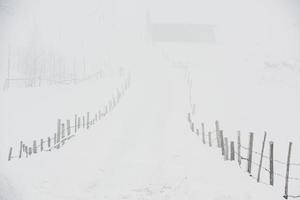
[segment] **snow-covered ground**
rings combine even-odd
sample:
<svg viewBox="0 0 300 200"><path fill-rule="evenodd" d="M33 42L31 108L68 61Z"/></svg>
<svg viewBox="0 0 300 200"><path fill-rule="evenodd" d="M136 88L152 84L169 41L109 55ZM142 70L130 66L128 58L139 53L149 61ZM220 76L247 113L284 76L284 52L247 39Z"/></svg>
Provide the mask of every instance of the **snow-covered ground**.
<svg viewBox="0 0 300 200"><path fill-rule="evenodd" d="M34 154L27 158L8 160L9 148L13 146L13 154L17 153L21 139L28 146L34 141L53 135L57 128L57 119L74 119L75 114L80 116L97 111L105 106L125 79L121 76L109 76L103 79L86 81L78 84L42 86L37 88L23 88L13 87L0 93L0 200L137 200L146 199L195 200L199 199L216 200L241 200L282 199L284 192L284 177L275 176L275 187L268 186L268 173L263 169L261 183L256 183L257 166L253 166L253 178L247 174L244 159L241 168L236 162L224 161L219 148L203 145L200 137L191 132L187 119L187 113L191 111L191 103L195 105L195 113L192 117L197 128L203 122L207 130L214 130L214 120L219 120L221 128L228 139L236 141L238 129L242 134L242 145L248 147L248 132L254 132L254 150L261 151L263 132L267 131L267 141L274 141L274 158L286 163L288 142L293 142L291 163L300 163L300 137L298 132L300 105L299 27L299 4L294 0L285 1L259 0L243 2L237 0L223 1L185 1L175 0L155 1L89 0L84 3L80 0L26 1L21 0L7 1L3 0L0 5L0 43L0 86L10 75L23 77L28 74L33 77L40 73L56 79L62 71L69 76L85 76L101 69L112 71L121 67L131 74L131 86L113 110L89 129L82 129L60 149ZM215 44L157 43L151 41L149 22L158 23L208 24L214 27ZM300 195L300 181L291 179L289 194ZM300 166L291 165L291 177L300 177ZM275 162L275 173L285 174L285 165ZM263 166L268 169L268 160L264 159ZM258 162L259 158L255 153L253 161ZM268 156L268 142L264 153Z"/></svg>
<svg viewBox="0 0 300 200"><path fill-rule="evenodd" d="M267 186L257 184L244 173L240 173L239 168L235 163L224 163L217 149L213 150L201 144L201 140L190 132L186 122L186 113L189 109L188 99L186 93L184 72L180 69L167 69L136 70L132 74L132 86L115 110L105 119L88 131L83 132L62 148L48 153L36 154L27 159L15 160L8 162L2 157L1 176L2 199L92 199L197 199L201 198L210 199L280 199L281 192Z"/></svg>

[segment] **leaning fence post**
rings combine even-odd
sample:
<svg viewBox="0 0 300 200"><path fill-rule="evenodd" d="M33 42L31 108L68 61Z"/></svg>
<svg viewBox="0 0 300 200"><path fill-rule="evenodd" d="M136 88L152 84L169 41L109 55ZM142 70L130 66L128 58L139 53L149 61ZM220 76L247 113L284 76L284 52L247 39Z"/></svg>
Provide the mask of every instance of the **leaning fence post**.
<svg viewBox="0 0 300 200"><path fill-rule="evenodd" d="M218 147L220 148L221 147L220 134L219 123L217 119L215 122L216 132L217 146Z"/></svg>
<svg viewBox="0 0 300 200"><path fill-rule="evenodd" d="M257 181L258 183L260 180L260 179L262 164L264 155L264 151L265 143L267 134L268 133L264 132L264 135L262 147L260 160L258 172Z"/></svg>
<svg viewBox="0 0 300 200"><path fill-rule="evenodd" d="M270 185L272 185L273 187L274 183L274 161L273 156L274 158L274 151L273 153L274 148L274 144L271 140L269 144L270 146L269 148L270 152L269 151L270 155L269 154L270 160L269 160L270 162Z"/></svg>
<svg viewBox="0 0 300 200"><path fill-rule="evenodd" d="M289 178L290 164L291 156L292 142L289 142L288 156L287 161L286 173L285 182L285 193L284 198L287 199L288 199L288 184Z"/></svg>
<svg viewBox="0 0 300 200"><path fill-rule="evenodd" d="M219 131L220 139L220 143L222 155L223 157L225 154L224 144L223 131L222 130Z"/></svg>
<svg viewBox="0 0 300 200"><path fill-rule="evenodd" d="M224 147L225 151L224 160L227 161L228 159L229 150L228 143L228 139L226 136L224 139Z"/></svg>
<svg viewBox="0 0 300 200"><path fill-rule="evenodd" d="M235 152L234 143L232 140L230 143L230 151L231 153L230 160L233 161L235 160Z"/></svg>
<svg viewBox="0 0 300 200"><path fill-rule="evenodd" d="M249 137L249 141L248 156L248 161L247 172L251 175L252 160L253 146L253 140L254 134L251 132L250 131Z"/></svg>
<svg viewBox="0 0 300 200"><path fill-rule="evenodd" d="M204 123L201 123L202 131L202 141L204 145L206 143L205 138L205 128Z"/></svg>
<svg viewBox="0 0 300 200"><path fill-rule="evenodd" d="M20 145L19 158L23 157L22 156L22 151L23 143L24 142L20 141Z"/></svg>
<svg viewBox="0 0 300 200"><path fill-rule="evenodd" d="M13 149L14 148L10 147L8 159L8 161L10 161L12 157L12 153Z"/></svg>
<svg viewBox="0 0 300 200"><path fill-rule="evenodd" d="M238 145L238 163L240 167L241 165L241 134L239 130L238 132L238 136L237 140L239 141L237 141Z"/></svg>
<svg viewBox="0 0 300 200"><path fill-rule="evenodd" d="M211 132L208 132L209 140L209 147L212 147L212 141L211 134L212 136Z"/></svg>

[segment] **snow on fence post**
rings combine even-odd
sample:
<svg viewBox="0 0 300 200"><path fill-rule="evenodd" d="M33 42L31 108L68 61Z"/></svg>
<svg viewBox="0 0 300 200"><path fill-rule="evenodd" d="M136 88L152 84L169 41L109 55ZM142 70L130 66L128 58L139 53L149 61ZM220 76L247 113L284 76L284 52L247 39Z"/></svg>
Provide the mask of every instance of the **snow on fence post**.
<svg viewBox="0 0 300 200"><path fill-rule="evenodd" d="M216 132L217 146L218 147L220 148L221 147L220 134L219 123L217 119L215 122Z"/></svg>
<svg viewBox="0 0 300 200"><path fill-rule="evenodd" d="M219 140L220 143L222 155L223 157L225 155L224 142L223 134L223 130L220 130L219 132L220 138L220 142Z"/></svg>
<svg viewBox="0 0 300 200"><path fill-rule="evenodd" d="M208 132L209 142L209 147L212 147L212 138L211 137L212 133L210 132Z"/></svg>
<svg viewBox="0 0 300 200"><path fill-rule="evenodd" d="M56 138L57 142L56 140L57 144L57 146L56 146L59 150L60 146L61 134L61 121L59 118L57 121L57 134Z"/></svg>
<svg viewBox="0 0 300 200"><path fill-rule="evenodd" d="M10 147L8 158L8 161L10 161L12 157L12 153L13 149L14 148Z"/></svg>
<svg viewBox="0 0 300 200"><path fill-rule="evenodd" d="M67 120L67 135L69 136L71 133L70 120Z"/></svg>
<svg viewBox="0 0 300 200"><path fill-rule="evenodd" d="M206 143L205 138L205 128L204 123L201 123L202 131L202 141L204 145Z"/></svg>
<svg viewBox="0 0 300 200"><path fill-rule="evenodd" d="M229 150L228 143L228 139L226 136L224 139L224 147L225 151L224 160L227 161L228 159Z"/></svg>
<svg viewBox="0 0 300 200"><path fill-rule="evenodd" d="M247 172L251 175L252 160L253 146L253 139L254 135L251 131L250 133L249 136L249 140L248 155L248 161Z"/></svg>
<svg viewBox="0 0 300 200"><path fill-rule="evenodd" d="M230 151L231 153L230 160L233 161L235 160L235 154L234 141L231 141L230 144Z"/></svg>
<svg viewBox="0 0 300 200"><path fill-rule="evenodd" d="M76 134L77 130L77 114L75 114L75 119L74 124L75 122L74 127L74 131Z"/></svg>
<svg viewBox="0 0 300 200"><path fill-rule="evenodd" d="M264 154L265 141L266 141L267 134L268 133L264 132L264 136L262 146L261 154L259 166L257 178L257 182L260 182L260 178L262 165Z"/></svg>
<svg viewBox="0 0 300 200"><path fill-rule="evenodd" d="M89 112L87 112L87 128L88 130L90 125L89 118Z"/></svg>
<svg viewBox="0 0 300 200"><path fill-rule="evenodd" d="M270 172L269 170L270 174L270 185L272 185L273 187L274 183L274 158L273 160L274 154L274 143L271 141L270 140L269 147L269 155L270 169L269 168Z"/></svg>
<svg viewBox="0 0 300 200"><path fill-rule="evenodd" d="M37 143L35 139L33 142L33 153L36 154L37 152Z"/></svg>
<svg viewBox="0 0 300 200"><path fill-rule="evenodd" d="M23 146L23 142L21 140L20 143L20 147L19 156L19 160L22 156L22 153L23 149L22 151Z"/></svg>
<svg viewBox="0 0 300 200"><path fill-rule="evenodd" d="M42 138L40 141L40 149L41 153L43 150L43 146L44 142Z"/></svg>
<svg viewBox="0 0 300 200"><path fill-rule="evenodd" d="M287 159L286 173L285 182L285 193L284 198L287 199L288 199L288 186L289 176L290 166L291 154L292 146L292 142L289 142L288 156Z"/></svg>

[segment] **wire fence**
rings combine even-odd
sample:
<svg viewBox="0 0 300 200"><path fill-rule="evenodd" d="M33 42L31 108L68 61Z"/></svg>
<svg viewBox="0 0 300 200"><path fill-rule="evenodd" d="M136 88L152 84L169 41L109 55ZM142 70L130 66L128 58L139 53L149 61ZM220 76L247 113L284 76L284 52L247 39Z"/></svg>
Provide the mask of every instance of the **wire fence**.
<svg viewBox="0 0 300 200"><path fill-rule="evenodd" d="M247 173L249 173L252 178L257 180L257 182L267 185L273 186L275 177L277 177L284 180L285 190L284 198L300 198L300 195L289 195L288 192L289 181L300 183L300 177L290 176L289 171L290 167L297 167L300 171L300 163L296 163L290 162L290 158L287 162L276 159L274 159L274 153L272 149L272 156L268 156L263 153L265 151L260 152L253 150L253 144L251 145L251 137L249 137L249 148L241 144L240 134L238 131L238 140L235 144L234 140L230 142L230 146L229 148L228 140L225 136L222 129L220 129L218 120L215 122L216 126L216 130L207 131L205 128L204 123L202 123L199 129L192 118L192 114L190 111L187 115L187 119L191 132L198 136L202 136L202 144L209 144L210 147L217 147L222 149L222 155L225 161L229 160L233 161L238 159L240 167L243 160L245 162L248 168ZM260 178L261 174L261 170L263 170L269 174L270 178L269 183L261 180ZM275 163L280 165L286 168L286 173L275 172L274 167ZM258 174L256 177L253 173L253 171L251 168L252 165L258 167ZM253 154L260 158L260 163L253 160ZM269 166L265 166L263 159L268 160ZM244 155L244 151L243 153L242 150L246 151L249 155ZM289 150L288 157L290 157L291 152ZM238 148L237 152L234 147ZM211 137L213 133L215 136ZM272 141L269 143L273 145ZM254 139L252 135L252 140ZM249 134L254 135L252 133Z"/></svg>

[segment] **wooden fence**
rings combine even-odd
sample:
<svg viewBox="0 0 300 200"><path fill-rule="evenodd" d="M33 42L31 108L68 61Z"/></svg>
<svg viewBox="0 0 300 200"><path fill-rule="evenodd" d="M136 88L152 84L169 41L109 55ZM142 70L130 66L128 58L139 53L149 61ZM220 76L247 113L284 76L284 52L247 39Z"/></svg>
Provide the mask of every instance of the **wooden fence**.
<svg viewBox="0 0 300 200"><path fill-rule="evenodd" d="M290 198L300 198L300 195L289 195L289 185L291 181L300 181L300 177L294 177L290 176L290 167L297 167L300 171L300 163L293 163L292 161L291 154L293 143L289 142L286 156L287 160L286 161L276 160L274 153L274 142L272 141L266 142L267 132L264 133L263 141L262 139L261 143L261 147L260 151L255 151L253 147L254 133L250 132L247 146L243 145L241 141L241 135L240 131L237 131L237 137L236 141L230 141L228 136L226 138L225 132L220 128L219 121L215 121L215 130L211 131L205 130L205 126L203 122L198 126L192 118L192 114L190 111L187 115L187 119L191 132L197 135L202 137L202 144L208 144L209 147L216 147L221 149L220 151L225 161L237 161L238 166L242 166L242 162L246 162L247 173L258 182L262 183L261 176L262 170L265 170L269 175L269 179L266 184L274 186L275 178L277 177L284 181L284 193L283 197L286 199ZM285 173L279 173L275 172L274 167L274 163L285 166ZM255 162L253 159L254 154L259 157L259 162ZM269 151L268 155L266 155L266 145L269 145ZM257 167L257 174L254 174L253 167ZM264 163L268 163L268 166L265 166Z"/></svg>
<svg viewBox="0 0 300 200"><path fill-rule="evenodd" d="M129 72L124 81L118 89L117 87L116 93L109 100L107 104L103 108L93 112L87 112L83 115L74 114L74 120L68 119L63 120L58 118L56 128L56 132L46 138L37 139L32 141L30 144L26 144L22 141L20 141L18 146L14 148L12 147L9 148L8 161L15 159L28 158L34 154L45 152L51 152L52 150L59 149L65 145L67 141L68 141L74 137L83 129L90 129L98 122L114 109L130 86L131 84L131 77Z"/></svg>

